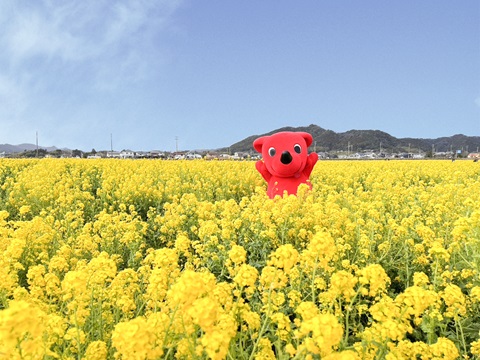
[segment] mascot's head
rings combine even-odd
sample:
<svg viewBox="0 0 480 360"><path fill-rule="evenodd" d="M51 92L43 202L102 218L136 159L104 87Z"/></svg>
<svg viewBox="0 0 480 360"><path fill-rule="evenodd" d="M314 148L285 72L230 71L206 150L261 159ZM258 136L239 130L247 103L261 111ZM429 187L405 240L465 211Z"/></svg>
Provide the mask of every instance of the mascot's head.
<svg viewBox="0 0 480 360"><path fill-rule="evenodd" d="M259 138L254 141L253 146L258 152L262 154L263 160L267 168L272 175L280 177L293 177L302 172L306 165L308 153L306 149L311 145L313 140L310 134L303 132L281 132L268 136L264 136Z"/></svg>

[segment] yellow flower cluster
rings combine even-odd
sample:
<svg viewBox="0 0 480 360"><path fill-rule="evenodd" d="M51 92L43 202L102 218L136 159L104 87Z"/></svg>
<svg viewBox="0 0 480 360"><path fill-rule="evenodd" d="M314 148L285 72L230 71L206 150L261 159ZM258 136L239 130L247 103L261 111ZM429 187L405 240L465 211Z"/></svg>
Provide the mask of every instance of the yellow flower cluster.
<svg viewBox="0 0 480 360"><path fill-rule="evenodd" d="M480 166L471 161L327 161L317 163L311 177L313 191L302 185L297 195L268 199L264 182L252 162L46 159L16 160L0 159L0 358L25 359L251 359L471 359L480 357Z"/></svg>

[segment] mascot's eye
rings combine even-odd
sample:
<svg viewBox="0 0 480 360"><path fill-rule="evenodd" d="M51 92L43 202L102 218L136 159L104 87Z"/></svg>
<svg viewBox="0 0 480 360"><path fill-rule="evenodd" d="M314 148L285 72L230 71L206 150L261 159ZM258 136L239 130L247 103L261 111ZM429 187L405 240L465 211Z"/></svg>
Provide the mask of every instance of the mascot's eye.
<svg viewBox="0 0 480 360"><path fill-rule="evenodd" d="M276 152L276 149L274 147L270 147L272 148L269 148L268 153L271 157L275 156Z"/></svg>
<svg viewBox="0 0 480 360"><path fill-rule="evenodd" d="M294 147L294 151L299 154L301 153L302 149L300 145L299 144L295 144Z"/></svg>

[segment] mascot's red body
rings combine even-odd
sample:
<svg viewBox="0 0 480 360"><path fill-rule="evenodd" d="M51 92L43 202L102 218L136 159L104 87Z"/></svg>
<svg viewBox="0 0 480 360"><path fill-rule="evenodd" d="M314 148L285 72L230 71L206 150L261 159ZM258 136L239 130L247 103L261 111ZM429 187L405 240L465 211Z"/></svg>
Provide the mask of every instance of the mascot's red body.
<svg viewBox="0 0 480 360"><path fill-rule="evenodd" d="M281 132L268 136L264 136L257 139L253 142L254 148L262 154L263 160L256 163L256 168L268 183L267 195L272 199L277 195L283 196L285 190L289 194L296 194L298 186L303 183L307 184L311 187L309 177L318 159L318 155L315 153L308 154L307 150L313 140L310 134L303 132Z"/></svg>

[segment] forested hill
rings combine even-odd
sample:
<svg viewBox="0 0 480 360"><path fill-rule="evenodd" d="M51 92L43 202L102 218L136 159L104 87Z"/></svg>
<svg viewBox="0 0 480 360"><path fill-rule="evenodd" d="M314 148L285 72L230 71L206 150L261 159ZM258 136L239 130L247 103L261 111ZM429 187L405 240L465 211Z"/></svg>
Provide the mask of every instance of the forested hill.
<svg viewBox="0 0 480 360"><path fill-rule="evenodd" d="M255 139L261 136L268 135L281 131L302 131L310 133L314 139L314 144L311 145L310 151L316 150L317 152L342 151L362 151L369 150L377 152L382 151L390 152L417 151L430 152L433 148L435 152L444 152L460 150L468 152L476 152L480 145L480 136L467 136L459 134L447 137L432 139L410 138L397 138L385 132L377 130L351 130L341 133L337 133L331 130L324 129L317 125L312 124L304 127L283 127L264 134L254 135L248 137L230 146L230 152L249 152L253 150L252 144Z"/></svg>

